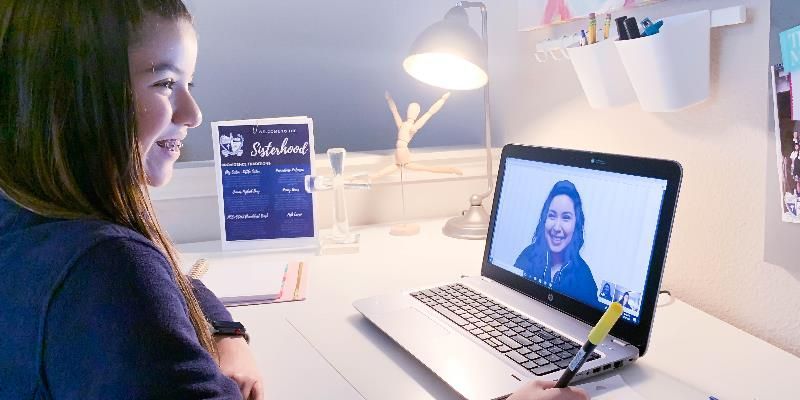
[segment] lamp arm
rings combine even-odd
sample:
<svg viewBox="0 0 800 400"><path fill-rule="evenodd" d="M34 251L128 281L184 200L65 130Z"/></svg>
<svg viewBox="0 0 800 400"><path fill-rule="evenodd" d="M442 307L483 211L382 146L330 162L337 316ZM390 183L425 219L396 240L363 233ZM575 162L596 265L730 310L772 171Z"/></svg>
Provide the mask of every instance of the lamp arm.
<svg viewBox="0 0 800 400"><path fill-rule="evenodd" d="M483 2L463 1L459 1L456 5L465 8L469 8L478 7L483 9L487 8Z"/></svg>
<svg viewBox="0 0 800 400"><path fill-rule="evenodd" d="M485 134L485 143L487 160L486 164L487 172L487 184L488 190L484 193L473 195L478 197L481 201L491 195L494 189L491 144L491 115L490 102L489 81L484 87ZM486 74L489 75L488 44L488 34L487 11L486 5L482 2L465 1L461 1L456 4L466 9L475 7L480 8L482 21L481 31L484 48L487 57L486 64Z"/></svg>
<svg viewBox="0 0 800 400"><path fill-rule="evenodd" d="M491 144L491 117L489 89L488 81L484 88L485 136L487 179L488 190L480 194L473 194L470 198L470 207L461 214L448 220L442 230L445 235L463 239L485 239L487 235L490 217L483 205L483 200L491 195L494 190ZM462 1L456 6L462 8L479 7L481 11L482 23L482 37L484 49L486 56L486 72L488 76L488 42L487 13L485 4L480 2Z"/></svg>

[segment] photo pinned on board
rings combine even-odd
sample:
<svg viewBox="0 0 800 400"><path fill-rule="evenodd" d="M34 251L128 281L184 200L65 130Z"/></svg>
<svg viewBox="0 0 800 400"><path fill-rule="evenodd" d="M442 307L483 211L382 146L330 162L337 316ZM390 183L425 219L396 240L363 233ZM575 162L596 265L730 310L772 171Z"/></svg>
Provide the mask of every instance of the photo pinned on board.
<svg viewBox="0 0 800 400"><path fill-rule="evenodd" d="M781 212L781 221L800 224L800 121L796 120L798 113L792 108L799 103L796 98L796 93L792 89L797 84L793 80L795 74L785 71L781 63L772 67L772 76L774 127L776 139L777 168L780 192Z"/></svg>

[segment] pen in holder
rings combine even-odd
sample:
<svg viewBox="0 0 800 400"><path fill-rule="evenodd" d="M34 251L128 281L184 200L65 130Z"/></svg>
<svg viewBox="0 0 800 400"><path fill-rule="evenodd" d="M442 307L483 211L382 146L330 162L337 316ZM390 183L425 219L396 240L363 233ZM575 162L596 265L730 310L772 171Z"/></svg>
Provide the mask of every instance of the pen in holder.
<svg viewBox="0 0 800 400"><path fill-rule="evenodd" d="M324 255L335 248L343 250L345 248L357 251L358 247L359 235L350 232L349 220L347 212L345 191L349 189L370 189L371 186L367 174L358 175L348 178L344 176L344 163L346 152L345 148L332 148L327 151L333 175L329 176L322 176L306 175L305 180L305 190L309 193L324 191L332 191L333 197L333 223L330 233L322 235L321 251Z"/></svg>

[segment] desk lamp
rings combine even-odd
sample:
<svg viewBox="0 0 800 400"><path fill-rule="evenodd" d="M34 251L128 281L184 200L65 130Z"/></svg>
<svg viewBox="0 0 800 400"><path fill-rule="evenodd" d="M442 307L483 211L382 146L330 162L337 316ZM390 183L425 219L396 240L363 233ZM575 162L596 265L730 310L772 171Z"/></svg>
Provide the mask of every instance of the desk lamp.
<svg viewBox="0 0 800 400"><path fill-rule="evenodd" d="M403 62L403 68L410 75L418 80L430 85L450 90L470 90L484 87L485 140L488 189L485 193L473 194L470 198L470 207L459 216L449 219L443 228L443 233L451 237L467 239L484 239L487 235L489 216L481 204L493 191L493 175L491 145L488 69L487 13L485 4L481 2L461 1L447 12L443 20L432 25L422 32L414 42L408 55ZM478 35L469 25L466 8L480 8L482 19L482 36Z"/></svg>

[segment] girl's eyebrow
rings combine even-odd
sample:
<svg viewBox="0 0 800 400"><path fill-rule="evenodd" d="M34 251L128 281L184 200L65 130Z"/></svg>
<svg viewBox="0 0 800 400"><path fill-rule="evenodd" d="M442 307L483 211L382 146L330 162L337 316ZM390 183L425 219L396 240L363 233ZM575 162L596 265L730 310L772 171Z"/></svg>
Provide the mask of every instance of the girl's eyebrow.
<svg viewBox="0 0 800 400"><path fill-rule="evenodd" d="M180 75L184 74L182 70L173 64L169 63L161 63L157 64L151 64L151 67L146 69L141 72L159 73L167 71Z"/></svg>

